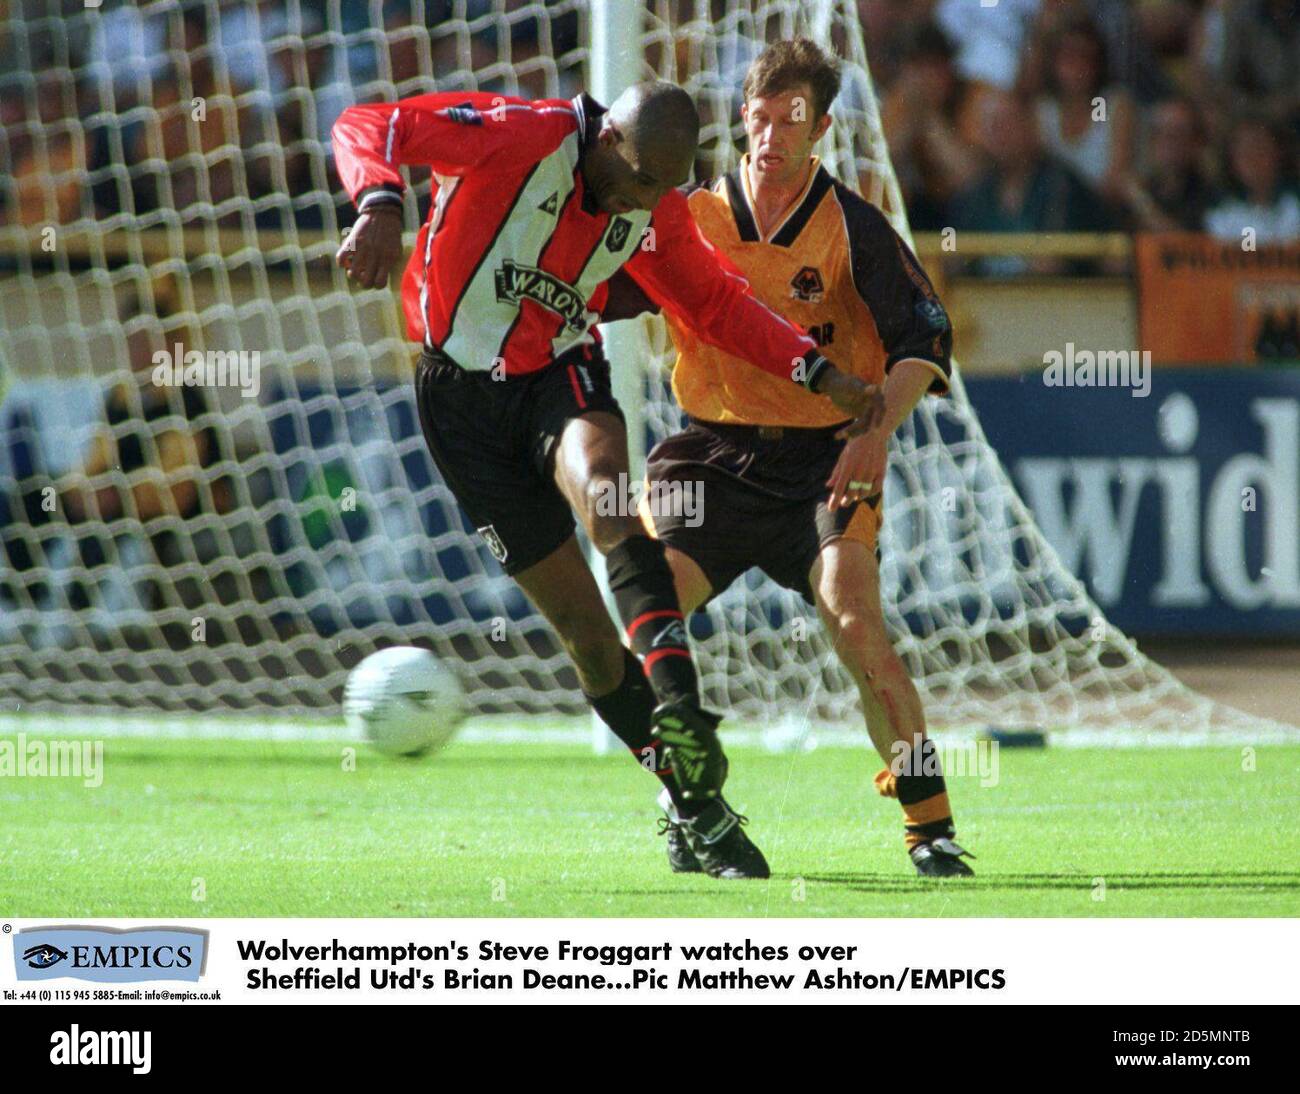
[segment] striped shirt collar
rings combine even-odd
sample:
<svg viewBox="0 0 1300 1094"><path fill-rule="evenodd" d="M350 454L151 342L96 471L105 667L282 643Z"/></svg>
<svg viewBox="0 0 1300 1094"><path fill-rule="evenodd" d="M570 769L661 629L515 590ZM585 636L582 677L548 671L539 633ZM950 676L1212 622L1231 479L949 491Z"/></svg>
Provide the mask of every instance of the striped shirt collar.
<svg viewBox="0 0 1300 1094"><path fill-rule="evenodd" d="M812 168L804 188L781 220L764 239L759 233L748 175L749 156L747 152L742 158L739 165L725 176L726 192L741 240L745 242L761 242L788 247L794 242L834 182L824 167L819 156L812 156Z"/></svg>

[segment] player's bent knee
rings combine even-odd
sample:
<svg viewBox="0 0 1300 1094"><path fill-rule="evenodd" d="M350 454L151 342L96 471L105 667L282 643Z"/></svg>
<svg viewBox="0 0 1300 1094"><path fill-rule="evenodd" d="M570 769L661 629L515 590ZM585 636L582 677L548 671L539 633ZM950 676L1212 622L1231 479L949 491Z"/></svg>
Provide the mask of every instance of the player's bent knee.
<svg viewBox="0 0 1300 1094"><path fill-rule="evenodd" d="M634 500L630 493L626 476L620 478L594 474L585 484L580 515L585 530L595 546L602 554L607 553L630 535L644 534L644 529L635 508Z"/></svg>

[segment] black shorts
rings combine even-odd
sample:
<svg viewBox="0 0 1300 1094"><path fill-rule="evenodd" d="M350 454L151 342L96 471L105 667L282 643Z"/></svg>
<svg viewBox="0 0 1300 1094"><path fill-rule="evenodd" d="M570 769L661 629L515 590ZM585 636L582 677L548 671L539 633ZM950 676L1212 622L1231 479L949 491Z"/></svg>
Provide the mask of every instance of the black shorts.
<svg viewBox="0 0 1300 1094"><path fill-rule="evenodd" d="M465 370L440 353L426 348L419 359L415 378L417 407L426 442L442 477L508 576L513 575L548 557L575 532L572 510L554 482L551 463L555 448L569 420L598 410L624 417L611 391L609 366L599 349L587 347L568 353L542 370L513 378L494 379L491 372Z"/></svg>
<svg viewBox="0 0 1300 1094"><path fill-rule="evenodd" d="M824 545L842 537L860 540L876 552L883 494L832 512L828 509L829 491L825 485L845 444L833 437L837 429L783 428L775 437L772 430L691 420L687 428L656 445L647 459L647 487L642 500L642 521L662 541L687 555L700 566L716 595L755 565L780 584L814 601L808 575Z"/></svg>

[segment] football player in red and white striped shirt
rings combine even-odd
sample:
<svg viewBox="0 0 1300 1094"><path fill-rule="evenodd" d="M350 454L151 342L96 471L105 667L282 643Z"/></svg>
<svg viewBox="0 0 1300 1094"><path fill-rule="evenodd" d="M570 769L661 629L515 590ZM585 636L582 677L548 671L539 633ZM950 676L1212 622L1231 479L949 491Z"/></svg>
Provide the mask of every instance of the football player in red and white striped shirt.
<svg viewBox="0 0 1300 1094"><path fill-rule="evenodd" d="M602 505L629 481L626 433L595 327L607 297L607 280L621 268L703 339L830 400L854 421L845 434L873 427L883 410L880 391L834 367L805 333L751 296L743 278L704 241L677 186L688 180L698 142L699 117L688 94L668 83L632 87L607 110L591 99L526 101L483 93L436 94L347 109L332 130L338 173L361 214L337 258L361 287L382 287L401 255L403 164L429 164L439 189L401 282L409 336L425 344L415 377L422 428L440 472L496 557L558 632L594 708L643 763L652 767L705 842L713 809L729 846L707 848L717 876L766 876L762 856L727 817L720 793L728 768L715 730L720 717L702 708L684 622L662 545L644 532L632 505ZM625 651L574 536L574 512L607 562L609 583L633 653Z"/></svg>

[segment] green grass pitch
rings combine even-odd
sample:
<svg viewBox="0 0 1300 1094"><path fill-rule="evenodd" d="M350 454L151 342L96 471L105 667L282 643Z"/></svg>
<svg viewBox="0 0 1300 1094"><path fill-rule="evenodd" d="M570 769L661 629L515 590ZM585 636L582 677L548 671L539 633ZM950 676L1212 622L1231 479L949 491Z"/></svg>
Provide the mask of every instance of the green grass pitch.
<svg viewBox="0 0 1300 1094"><path fill-rule="evenodd" d="M974 882L917 880L902 851L899 805L876 795L869 782L878 765L867 752L836 747L789 755L734 747L728 798L751 817L750 832L768 856L775 874L768 882L727 882L670 874L655 826L654 781L624 756L596 757L583 746L456 744L430 760L397 762L357 747L355 770L346 770L342 743L181 741L111 738L105 742L103 786L92 790L69 778L0 778L0 915L30 917L367 916L1288 916L1300 915L1299 746L1260 746L1248 771L1240 747L1002 750L999 782L986 788L974 776L950 780L960 840L978 855Z"/></svg>

